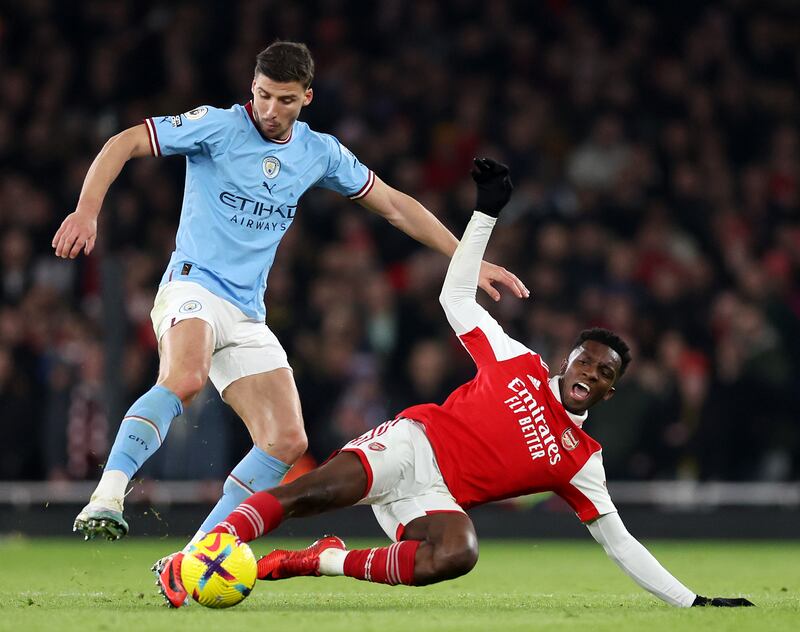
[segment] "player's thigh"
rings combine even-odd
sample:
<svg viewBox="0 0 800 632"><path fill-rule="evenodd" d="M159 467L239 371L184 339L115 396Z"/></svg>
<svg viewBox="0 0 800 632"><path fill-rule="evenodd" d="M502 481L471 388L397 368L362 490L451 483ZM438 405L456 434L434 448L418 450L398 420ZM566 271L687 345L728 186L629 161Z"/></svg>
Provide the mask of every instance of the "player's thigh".
<svg viewBox="0 0 800 632"><path fill-rule="evenodd" d="M210 367L214 344L214 336L212 328L207 321L197 318L190 318L176 323L164 332L159 343L160 360L159 365L159 383L176 380L186 376L192 376L199 384L199 390L207 379Z"/></svg>
<svg viewBox="0 0 800 632"><path fill-rule="evenodd" d="M406 525L401 538L403 540L422 540L436 544L449 544L456 547L477 547L477 536L473 523L467 514L462 511L447 510L431 511L425 515L414 519Z"/></svg>
<svg viewBox="0 0 800 632"><path fill-rule="evenodd" d="M407 539L426 540L430 536L426 530L430 524L437 525L442 519L435 516L467 516L447 490L432 489L427 485L421 485L414 481L409 482L408 477L402 477L395 480L400 497L371 503L375 517L381 527L390 538L396 541ZM414 537L407 537L407 530L412 526ZM431 531L431 536L437 532Z"/></svg>
<svg viewBox="0 0 800 632"><path fill-rule="evenodd" d="M287 368L279 368L270 371L249 375L236 379L223 390L223 398L243 420L255 442L273 444L288 434L304 434L300 400L292 371Z"/></svg>
<svg viewBox="0 0 800 632"><path fill-rule="evenodd" d="M181 378L188 385L201 389L209 374L211 359L217 341L220 317L225 311L225 302L198 284L191 282L171 282L159 287L151 314L153 328L159 343L160 364L159 369L159 383L170 382L169 386L175 386L175 380Z"/></svg>

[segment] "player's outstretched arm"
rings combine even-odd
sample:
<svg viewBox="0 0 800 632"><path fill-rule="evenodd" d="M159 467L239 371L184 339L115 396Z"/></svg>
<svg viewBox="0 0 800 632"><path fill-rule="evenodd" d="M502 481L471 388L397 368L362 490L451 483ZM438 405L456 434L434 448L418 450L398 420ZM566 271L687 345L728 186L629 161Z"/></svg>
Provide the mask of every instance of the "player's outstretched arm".
<svg viewBox="0 0 800 632"><path fill-rule="evenodd" d="M109 139L94 160L87 173L76 209L65 218L51 242L56 256L64 258L74 258L83 250L87 255L93 250L97 232L97 219L104 199L110 186L117 177L125 163L131 158L152 155L149 143L149 138L145 125L141 124L123 131Z"/></svg>
<svg viewBox="0 0 800 632"><path fill-rule="evenodd" d="M486 312L476 301L476 290L480 280L482 260L486 247L500 212L510 198L513 187L510 180L508 167L489 159L476 159L472 174L477 190L476 209L470 220L459 244L452 256L440 296L440 301L450 324L458 336L460 336L476 328Z"/></svg>
<svg viewBox="0 0 800 632"><path fill-rule="evenodd" d="M376 176L374 185L367 195L357 201L364 207L382 216L393 225L417 241L450 257L452 256L458 244L458 240L434 215L415 199L389 186ZM529 294L527 288L515 275L504 268L487 262L480 263L478 286L496 301L500 299L500 294L493 284L498 283L508 288L519 298L526 298Z"/></svg>
<svg viewBox="0 0 800 632"><path fill-rule="evenodd" d="M745 598L708 598L697 595L687 588L666 570L647 549L627 531L618 514L614 512L600 516L586 525L597 542L601 544L610 558L640 586L671 605L680 607L707 606L733 607L755 605Z"/></svg>
<svg viewBox="0 0 800 632"><path fill-rule="evenodd" d="M640 586L671 605L681 607L691 607L697 596L667 571L644 546L627 531L618 514L615 512L603 515L586 524L591 534L597 542L601 544L609 557Z"/></svg>

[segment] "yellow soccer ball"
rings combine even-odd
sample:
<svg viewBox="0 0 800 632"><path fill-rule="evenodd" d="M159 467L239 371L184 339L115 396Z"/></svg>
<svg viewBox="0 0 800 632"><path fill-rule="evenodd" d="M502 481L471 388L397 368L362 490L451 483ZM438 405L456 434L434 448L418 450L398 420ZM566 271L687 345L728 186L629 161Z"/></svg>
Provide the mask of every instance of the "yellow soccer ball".
<svg viewBox="0 0 800 632"><path fill-rule="evenodd" d="M183 585L189 595L201 605L212 608L226 608L236 605L249 595L253 588L257 577L257 563L251 548L233 535L216 533L208 535L192 545L181 562L181 577Z"/></svg>

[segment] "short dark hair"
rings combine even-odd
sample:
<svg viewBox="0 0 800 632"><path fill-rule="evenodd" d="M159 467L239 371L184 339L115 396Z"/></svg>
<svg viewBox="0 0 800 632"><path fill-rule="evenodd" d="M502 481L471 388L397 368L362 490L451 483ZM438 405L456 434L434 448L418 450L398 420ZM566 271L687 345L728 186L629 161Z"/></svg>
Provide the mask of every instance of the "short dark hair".
<svg viewBox="0 0 800 632"><path fill-rule="evenodd" d="M260 73L277 82L283 83L296 81L301 83L305 89L309 87L314 75L314 61L308 48L304 43L276 40L256 56L255 74Z"/></svg>
<svg viewBox="0 0 800 632"><path fill-rule="evenodd" d="M628 344L616 334L604 328L594 327L594 328L583 330L573 346L573 349L582 345L585 341L589 340L598 342L607 346L616 352L621 357L621 364L619 372L618 379L623 375L632 358Z"/></svg>

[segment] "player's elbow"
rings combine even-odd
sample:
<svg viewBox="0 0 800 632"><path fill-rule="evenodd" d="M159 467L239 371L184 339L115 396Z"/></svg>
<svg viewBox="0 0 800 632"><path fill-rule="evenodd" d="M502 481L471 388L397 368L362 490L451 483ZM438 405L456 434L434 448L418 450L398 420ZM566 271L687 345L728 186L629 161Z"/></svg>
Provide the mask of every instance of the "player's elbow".
<svg viewBox="0 0 800 632"><path fill-rule="evenodd" d="M445 312L447 312L451 301L452 300L447 285L445 284L440 293L439 298L439 302Z"/></svg>

